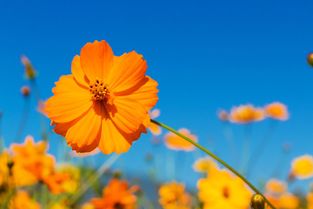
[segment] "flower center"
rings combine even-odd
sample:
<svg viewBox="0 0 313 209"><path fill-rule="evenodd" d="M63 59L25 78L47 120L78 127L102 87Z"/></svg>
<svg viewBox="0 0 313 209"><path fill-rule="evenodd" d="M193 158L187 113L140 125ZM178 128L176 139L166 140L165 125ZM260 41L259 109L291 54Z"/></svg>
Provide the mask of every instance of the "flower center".
<svg viewBox="0 0 313 209"><path fill-rule="evenodd" d="M107 102L109 95L110 94L106 84L101 80L98 79L97 78L93 84L90 84L89 89L93 96L92 95L92 100L95 101L102 101Z"/></svg>
<svg viewBox="0 0 313 209"><path fill-rule="evenodd" d="M230 194L229 188L228 187L224 187L223 190L223 195L226 199L229 198Z"/></svg>

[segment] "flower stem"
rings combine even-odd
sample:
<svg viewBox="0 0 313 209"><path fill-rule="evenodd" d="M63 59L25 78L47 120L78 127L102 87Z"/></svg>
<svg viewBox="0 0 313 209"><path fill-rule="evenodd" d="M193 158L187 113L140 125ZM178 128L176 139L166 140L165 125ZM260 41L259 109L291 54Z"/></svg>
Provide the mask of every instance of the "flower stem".
<svg viewBox="0 0 313 209"><path fill-rule="evenodd" d="M201 145L182 134L170 127L165 124L159 122L154 120L151 120L151 122L163 128L164 128L180 137L189 142L195 146L199 149L207 154L220 163L241 179L256 193L262 196L267 204L273 209L276 209L264 195L251 183L243 176L233 168L224 161L217 156L213 153Z"/></svg>

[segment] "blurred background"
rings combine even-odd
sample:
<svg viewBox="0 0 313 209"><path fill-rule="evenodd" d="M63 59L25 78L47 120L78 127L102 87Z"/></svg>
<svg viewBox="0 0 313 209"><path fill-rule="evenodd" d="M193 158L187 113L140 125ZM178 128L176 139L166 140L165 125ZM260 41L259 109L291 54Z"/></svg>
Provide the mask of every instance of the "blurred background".
<svg viewBox="0 0 313 209"><path fill-rule="evenodd" d="M184 1L68 1L0 0L0 67L1 71L0 94L0 110L3 114L1 132L6 146L19 139L14 138L19 127L20 116L23 115L24 101L19 89L28 83L24 76L24 68L20 61L21 55L27 55L38 73L37 83L42 101L53 95L50 91L61 75L69 74L72 59L86 42L97 40L107 40L117 55L133 50L143 54L149 65L148 74L159 82L159 101L156 107L162 111L159 120L178 129L183 127L187 128L198 137L200 143L214 152L238 169L242 167L240 160L247 140L251 156L265 136L270 137L265 151L255 165L249 178L257 184L273 176L284 179L290 168L290 161L297 156L305 154L313 154L313 70L306 62L307 55L313 51L313 2L309 0L295 1L289 0L281 1L258 0ZM199 151L195 151L190 154L180 151L168 150L162 143L154 144L155 137L148 133L135 143L129 152L122 155L114 167L127 175L142 178L152 175L159 181L168 181L176 179L194 188L199 175L192 170L192 163L203 154ZM288 106L290 118L285 122L266 120L248 125L232 124L225 124L218 119L216 112L220 109L230 110L233 106L250 103L261 107L276 100ZM24 129L19 140L31 133L38 141L41 137L39 127L41 118L34 98L30 102L30 112ZM64 140L49 130L50 153L70 152L70 148L60 151L59 147L65 144ZM108 157L100 154L91 160L96 166ZM300 186L309 182L304 181L292 186ZM44 123L48 127L49 121L44 119ZM162 142L162 136L156 137ZM288 146L288 152L283 148ZM275 122L275 129L271 128Z"/></svg>

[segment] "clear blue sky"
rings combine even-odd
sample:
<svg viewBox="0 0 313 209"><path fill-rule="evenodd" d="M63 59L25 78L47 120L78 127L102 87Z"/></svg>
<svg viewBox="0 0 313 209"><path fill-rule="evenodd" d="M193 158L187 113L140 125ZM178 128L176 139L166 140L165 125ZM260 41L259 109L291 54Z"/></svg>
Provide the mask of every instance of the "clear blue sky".
<svg viewBox="0 0 313 209"><path fill-rule="evenodd" d="M235 105L251 102L256 105L263 105L273 101L280 101L288 105L291 115L289 122L279 123L268 148L253 176L254 180L268 177L280 155L280 146L286 142L292 143L292 151L282 167L285 174L288 170L289 160L296 156L307 153L313 154L313 69L306 64L306 55L313 50L313 0L296 1L292 0L249 0L233 1L229 0L211 1L206 0L182 1L64 1L58 0L52 1L16 0L8 1L0 0L0 58L1 80L0 109L4 112L3 133L7 145L14 136L22 109L23 101L19 93L20 87L27 83L23 77L23 68L19 59L21 54L27 55L39 72L38 83L41 89L41 95L45 99L51 96L51 88L61 75L70 73L70 65L73 57L87 41L106 39L117 55L134 49L147 59L149 67L148 74L158 81L160 90L158 107L162 111L160 119L176 128L187 127L199 136L200 142L214 150L233 165L237 165L230 155L223 132L224 128L215 116L218 108L228 109ZM152 150L149 140L150 136L143 136L126 156L135 162L141 163L144 150ZM269 121L254 125L251 146L255 147L266 131ZM38 116L34 111L24 134L30 133L38 137ZM233 125L234 141L238 150L243 142L244 127ZM179 178L184 180L186 176L196 177L188 166L181 166L186 167ZM136 173L136 166L130 163L123 163L128 169ZM183 157L187 165L192 161L193 157ZM165 149L159 148L159 155L166 155ZM51 140L60 141L59 137L53 136Z"/></svg>

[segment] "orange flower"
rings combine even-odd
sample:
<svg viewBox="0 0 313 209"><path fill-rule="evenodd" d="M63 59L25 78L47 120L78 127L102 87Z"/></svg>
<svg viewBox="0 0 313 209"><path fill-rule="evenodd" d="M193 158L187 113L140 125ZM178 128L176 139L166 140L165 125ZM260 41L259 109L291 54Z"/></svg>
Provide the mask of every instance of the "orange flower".
<svg viewBox="0 0 313 209"><path fill-rule="evenodd" d="M23 191L18 191L16 195L12 198L9 204L9 209L39 209L41 208L39 204L35 200L31 199L31 198L27 192Z"/></svg>
<svg viewBox="0 0 313 209"><path fill-rule="evenodd" d="M133 194L139 189L137 188L139 187L135 186L128 188L128 183L125 181L113 178L110 182L109 182L107 187L103 189L103 196L100 198L92 198L89 205L91 209L91 205L92 205L94 209L115 209L119 208L128 209L134 209L138 207L136 207L137 201L137 197Z"/></svg>
<svg viewBox="0 0 313 209"><path fill-rule="evenodd" d="M264 115L264 111L260 108L255 108L254 106L250 105L240 105L242 106L234 107L232 109L230 115L230 121L234 123L242 123L242 124L254 122L263 120L265 116Z"/></svg>
<svg viewBox="0 0 313 209"><path fill-rule="evenodd" d="M301 179L305 179L313 177L313 156L309 155L302 155L304 156L297 157L297 158L293 160L290 173L292 177L295 177Z"/></svg>
<svg viewBox="0 0 313 209"><path fill-rule="evenodd" d="M182 184L176 182L173 182L162 185L159 190L159 202L161 205L163 209L187 209L191 208L191 197L185 190L185 186Z"/></svg>
<svg viewBox="0 0 313 209"><path fill-rule="evenodd" d="M300 201L298 197L294 195L289 193L284 193L286 194L281 195L279 199L279 208L284 209L297 209L299 207L300 203Z"/></svg>
<svg viewBox="0 0 313 209"><path fill-rule="evenodd" d="M310 66L313 67L313 53L309 53L307 57L307 61Z"/></svg>
<svg viewBox="0 0 313 209"><path fill-rule="evenodd" d="M166 135L165 136L165 144L169 149L178 150L189 151L193 151L195 148L195 146L182 138L171 132ZM178 132L188 137L194 141L197 142L197 138L196 136L191 134L189 130L184 128L182 128L178 130Z"/></svg>
<svg viewBox="0 0 313 209"><path fill-rule="evenodd" d="M284 193L287 191L287 185L286 183L276 179L272 179L267 182L265 188L266 186L266 191L269 193L277 195Z"/></svg>
<svg viewBox="0 0 313 209"><path fill-rule="evenodd" d="M150 120L148 112L156 103L158 99L157 94L157 82L145 75L147 67L146 62L142 56L133 51L119 56L114 56L111 48L106 41L95 42L86 44L81 50L80 56L75 56L72 62L72 75L68 75L62 76L53 89L54 96L46 101L44 109L45 114L50 118L55 127L55 132L64 136L71 147L78 152L89 152L98 147L103 153L108 154L114 152L119 153L126 152L130 147L133 141L137 140L142 132L149 126Z"/></svg>
<svg viewBox="0 0 313 209"><path fill-rule="evenodd" d="M159 126L153 123L150 123L149 128L149 129L153 135L157 136L161 134L162 130ZM149 113L151 119L155 119L155 118L159 117L160 114L160 110L159 109L155 109L150 112Z"/></svg>
<svg viewBox="0 0 313 209"><path fill-rule="evenodd" d="M265 111L265 112L267 116L275 119L283 121L287 120L289 116L287 108L284 104L277 102L273 103L272 103L264 107Z"/></svg>
<svg viewBox="0 0 313 209"><path fill-rule="evenodd" d="M11 148L13 156L12 157L14 163L13 167L13 171L14 179L16 184L22 186L26 185L30 185L42 180L53 172L55 163L55 160L53 156L46 153L47 147L47 143L43 141L35 143L32 137L28 136L25 140L25 144L12 144Z"/></svg>
<svg viewBox="0 0 313 209"><path fill-rule="evenodd" d="M209 157L205 157L197 160L193 165L193 169L197 172L204 173L210 175L217 171L219 169L217 163L210 158Z"/></svg>

